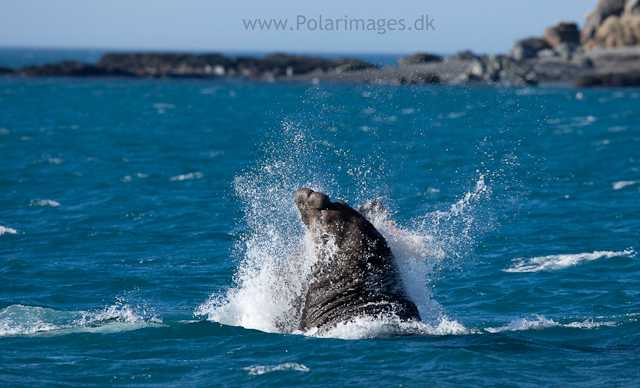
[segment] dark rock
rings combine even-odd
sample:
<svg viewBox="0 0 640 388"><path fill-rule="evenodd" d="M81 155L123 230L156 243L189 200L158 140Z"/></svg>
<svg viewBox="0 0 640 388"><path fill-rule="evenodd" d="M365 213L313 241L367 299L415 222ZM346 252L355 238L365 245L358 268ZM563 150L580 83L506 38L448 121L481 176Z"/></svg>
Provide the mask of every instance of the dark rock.
<svg viewBox="0 0 640 388"><path fill-rule="evenodd" d="M47 64L39 66L31 66L18 69L15 74L27 76L112 76L131 75L128 73L115 69L107 69L88 64L72 61L63 61L56 64Z"/></svg>
<svg viewBox="0 0 640 388"><path fill-rule="evenodd" d="M579 87L592 87L596 86L609 87L635 87L640 86L640 71L634 71L636 72L618 73L596 74L582 76L575 81L574 86Z"/></svg>
<svg viewBox="0 0 640 388"><path fill-rule="evenodd" d="M417 64L422 64L432 62L438 62L442 61L442 57L434 54L427 54L421 53L419 54L415 54L407 57L403 57L399 59L399 66L405 66Z"/></svg>
<svg viewBox="0 0 640 388"><path fill-rule="evenodd" d="M247 76L256 76L260 74L262 70L261 60L251 57L234 57L230 59L229 64L228 72L230 75L241 74Z"/></svg>
<svg viewBox="0 0 640 388"><path fill-rule="evenodd" d="M528 38L516 42L514 48L511 53L511 57L517 61L521 61L527 59L536 57L538 52L542 50L552 48L549 43L542 39L536 38Z"/></svg>
<svg viewBox="0 0 640 388"><path fill-rule="evenodd" d="M225 74L234 75L242 75L250 77L271 77L288 76L309 73L318 69L325 71L338 68L342 71L375 67L374 65L362 61L349 59L342 59L335 61L317 57L297 56L278 53L269 55L261 59L250 57L239 57L227 58L219 54L199 54L201 55L170 53L123 53L119 54L107 54L99 62L97 66L109 69L120 69L134 74L138 76L164 77L187 76L216 76Z"/></svg>
<svg viewBox="0 0 640 388"><path fill-rule="evenodd" d="M510 86L525 86L538 84L540 81L538 74L533 70L527 61L517 61L510 57L497 55L498 56L482 56L471 62L468 68L451 81L455 84L459 84L480 83L493 85L498 84Z"/></svg>
<svg viewBox="0 0 640 388"><path fill-rule="evenodd" d="M266 72L275 76L290 74L305 74L320 68L324 71L335 67L334 62L325 58L302 56L297 56L278 53L266 56L260 61L259 65L262 72Z"/></svg>
<svg viewBox="0 0 640 388"><path fill-rule="evenodd" d="M12 74L14 71L14 69L6 67L0 67L0 75L5 74Z"/></svg>
<svg viewBox="0 0 640 388"><path fill-rule="evenodd" d="M216 67L220 67L224 69L228 66L230 61L226 58L219 54L206 54L198 55L182 53L115 53L113 54L105 54L97 63L96 67L106 69L110 71L118 71L144 77L200 76L211 76L216 75Z"/></svg>
<svg viewBox="0 0 640 388"><path fill-rule="evenodd" d="M575 53L583 51L579 43L569 42L562 42L556 46L555 51L559 56L566 60L570 60Z"/></svg>
<svg viewBox="0 0 640 388"><path fill-rule="evenodd" d="M553 49L557 49L558 45L562 43L568 43L575 44L576 46L580 44L580 32L576 24L572 22L559 22L556 26L546 28L542 39L546 41Z"/></svg>
<svg viewBox="0 0 640 388"><path fill-rule="evenodd" d="M258 61L251 61L259 73L275 77L284 75L288 76L304 74L308 74L314 72L323 72L332 71L339 72L376 68L376 66L367 62L355 59L344 58L333 60L318 57L304 56L297 56L278 53L269 55ZM247 66L244 63L241 67Z"/></svg>
<svg viewBox="0 0 640 388"><path fill-rule="evenodd" d="M441 83L440 77L434 74L424 74L417 74L410 76L403 76L398 79L398 83L401 85L433 85Z"/></svg>
<svg viewBox="0 0 640 388"><path fill-rule="evenodd" d="M466 50L466 51L459 52L450 57L446 58L448 59L459 60L472 60L480 58L470 50Z"/></svg>
<svg viewBox="0 0 640 388"><path fill-rule="evenodd" d="M377 68L377 66L360 60L347 58L332 60L316 57L287 55L278 53L266 56L262 59L250 57L241 57L227 58L219 54L156 53L115 53L104 55L95 66L71 61L66 61L56 64L27 67L20 69L19 74L26 75L70 75L77 76L126 75L140 77L213 77L225 75L269 78L330 71L338 73L349 71Z"/></svg>
<svg viewBox="0 0 640 388"><path fill-rule="evenodd" d="M379 68L379 67L368 62L356 59L344 58L340 58L334 61L335 71L339 73L345 71L353 71Z"/></svg>
<svg viewBox="0 0 640 388"><path fill-rule="evenodd" d="M584 57L580 57L576 59L574 59L574 61L579 67L588 68L592 68L594 67L593 62L590 58Z"/></svg>
<svg viewBox="0 0 640 388"><path fill-rule="evenodd" d="M555 57L559 56L559 53L552 49L545 49L538 51L538 52L536 56L539 58L544 58Z"/></svg>

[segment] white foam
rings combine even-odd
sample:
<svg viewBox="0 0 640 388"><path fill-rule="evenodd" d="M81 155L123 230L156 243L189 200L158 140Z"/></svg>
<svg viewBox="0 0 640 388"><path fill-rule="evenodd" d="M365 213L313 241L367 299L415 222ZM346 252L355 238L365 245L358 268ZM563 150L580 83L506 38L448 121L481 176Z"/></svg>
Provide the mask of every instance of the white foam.
<svg viewBox="0 0 640 388"><path fill-rule="evenodd" d="M454 119L462 117L466 115L468 113L466 112L455 112L448 114L446 117L449 119Z"/></svg>
<svg viewBox="0 0 640 388"><path fill-rule="evenodd" d="M245 367L244 370L248 371L248 375L260 375L272 372L279 371L288 371L290 370L304 372L308 372L310 369L304 365L296 363L287 363L271 366L263 366L259 365L255 366Z"/></svg>
<svg viewBox="0 0 640 388"><path fill-rule="evenodd" d="M403 322L398 317L390 316L368 317L357 317L345 322L343 322L325 332L321 332L314 328L303 334L310 336L328 338L337 338L349 340L354 340L368 338L373 338L390 337L408 335L464 335L476 333L476 331L468 329L455 320L451 321L445 316L441 317L435 325L431 325L427 323L418 321L413 321Z"/></svg>
<svg viewBox="0 0 640 388"><path fill-rule="evenodd" d="M1 225L0 226L0 235L2 235L6 233L11 234L17 234L17 230L13 229L14 228L5 227Z"/></svg>
<svg viewBox="0 0 640 388"><path fill-rule="evenodd" d="M69 312L34 306L12 305L0 311L0 336L45 334L50 335L60 335L81 332L104 333L111 333L134 330L142 328L162 325L162 321L154 316L145 318L146 312L138 312L128 305L118 305L106 306L103 311L91 312Z"/></svg>
<svg viewBox="0 0 640 388"><path fill-rule="evenodd" d="M60 203L56 201L48 199L41 200L39 199L32 199L30 203L30 206L34 206L47 207L47 206L54 207L59 207Z"/></svg>
<svg viewBox="0 0 640 388"><path fill-rule="evenodd" d="M200 172L195 172L187 174L183 174L176 176L170 177L170 181L181 181L195 179L201 179L204 177L204 173Z"/></svg>
<svg viewBox="0 0 640 388"><path fill-rule="evenodd" d="M598 322L591 319L585 319L587 320L573 322L562 325L565 327L572 328L587 329L591 329L600 327L604 326L611 327L618 325L619 323L612 321L608 321Z"/></svg>
<svg viewBox="0 0 640 388"><path fill-rule="evenodd" d="M614 190L619 190L632 185L639 184L640 182L640 181L619 181L612 184Z"/></svg>
<svg viewBox="0 0 640 388"><path fill-rule="evenodd" d="M166 103L156 103L152 105L154 106L153 107L158 110L156 111L160 114L164 114L165 113L167 109L174 109L175 107L175 105Z"/></svg>
<svg viewBox="0 0 640 388"><path fill-rule="evenodd" d="M581 321L576 321L565 323L561 322L567 320L565 319L558 321L552 320L540 315L534 315L529 317L517 319L512 321L508 324L500 327L490 327L485 329L486 332L491 333L496 333L508 331L515 331L538 330L557 327L589 330L601 327L611 327L619 325L622 322L619 322L608 320L597 320L593 318L587 318ZM606 318L604 317L598 317L598 319Z"/></svg>
<svg viewBox="0 0 640 388"><path fill-rule="evenodd" d="M148 174L138 173L132 176L130 175L128 175L120 179L120 181L125 182L125 183L133 181L134 177L135 178L143 179L148 177L149 176Z"/></svg>
<svg viewBox="0 0 640 388"><path fill-rule="evenodd" d="M569 254L552 255L532 258L519 258L512 260L515 264L510 268L503 270L504 272L519 273L558 270L566 268L602 258L606 258L628 256L630 257L636 255L633 249L618 252L604 251L596 251L591 253Z"/></svg>
<svg viewBox="0 0 640 388"><path fill-rule="evenodd" d="M543 316L537 315L527 318L523 318L515 320L504 326L495 328L486 328L485 331L492 333L497 333L505 331L519 331L535 329L536 330L548 328L562 326L558 322L548 319Z"/></svg>

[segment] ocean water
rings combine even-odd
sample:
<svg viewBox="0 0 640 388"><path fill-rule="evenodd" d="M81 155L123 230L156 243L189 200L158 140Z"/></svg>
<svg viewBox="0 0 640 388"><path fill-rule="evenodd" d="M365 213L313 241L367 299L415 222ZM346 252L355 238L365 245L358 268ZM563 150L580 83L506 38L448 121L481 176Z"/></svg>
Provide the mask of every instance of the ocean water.
<svg viewBox="0 0 640 388"><path fill-rule="evenodd" d="M310 386L315 387L370 386L585 386L638 386L640 379L640 98L639 89L503 88L472 88L281 84L193 80L41 79L0 77L0 385L10 387ZM292 295L278 292L274 273L307 236L293 202L294 191L306 186L355 206L379 197L389 212L375 221L394 251L407 292L419 307L423 323L409 325L383 319L354 319L325 334L280 329L287 322Z"/></svg>

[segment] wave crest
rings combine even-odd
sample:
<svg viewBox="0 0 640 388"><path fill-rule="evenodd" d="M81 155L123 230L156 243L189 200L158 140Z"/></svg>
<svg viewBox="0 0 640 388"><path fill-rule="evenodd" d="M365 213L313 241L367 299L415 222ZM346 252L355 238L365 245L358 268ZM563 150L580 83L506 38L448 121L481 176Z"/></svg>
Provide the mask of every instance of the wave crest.
<svg viewBox="0 0 640 388"><path fill-rule="evenodd" d="M530 258L522 258L514 259L515 264L510 268L503 270L504 272L519 273L547 271L558 270L566 268L602 258L623 257L632 257L637 253L632 249L617 252L607 251L596 251L591 253L569 254L552 255Z"/></svg>
<svg viewBox="0 0 640 388"><path fill-rule="evenodd" d="M102 311L62 311L49 308L34 306L12 305L0 311L0 336L29 335L47 333L54 335L58 335L82 332L107 333L135 330L141 328L162 325L162 321L154 316L148 316L147 312L137 310L128 305L117 304L105 307Z"/></svg>

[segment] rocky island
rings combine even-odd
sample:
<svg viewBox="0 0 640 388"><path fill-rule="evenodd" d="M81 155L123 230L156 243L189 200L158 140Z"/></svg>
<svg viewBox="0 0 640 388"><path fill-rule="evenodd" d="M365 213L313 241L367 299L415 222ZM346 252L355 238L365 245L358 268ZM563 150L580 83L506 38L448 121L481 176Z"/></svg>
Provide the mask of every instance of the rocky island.
<svg viewBox="0 0 640 388"><path fill-rule="evenodd" d="M517 40L511 52L501 55L479 55L467 50L445 58L431 53L420 53L401 58L397 66L380 67L362 60L346 58L333 60L311 56L299 56L276 53L261 58L249 57L226 57L220 54L156 53L106 53L95 65L71 61L13 69L0 67L0 74L19 76L111 76L161 78L239 78L307 82L339 82L405 84L439 84L459 85L474 84L521 86L553 83L570 84L580 87L603 86L640 86L640 0L599 0L597 8L587 15L584 28L580 30L575 22L563 21L544 30L542 36Z"/></svg>

